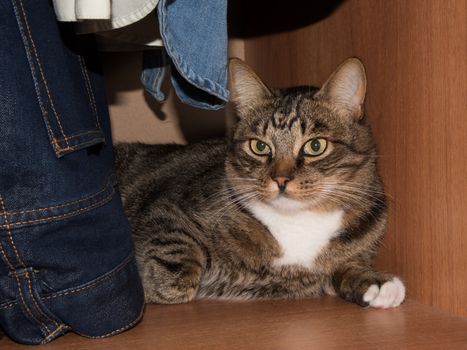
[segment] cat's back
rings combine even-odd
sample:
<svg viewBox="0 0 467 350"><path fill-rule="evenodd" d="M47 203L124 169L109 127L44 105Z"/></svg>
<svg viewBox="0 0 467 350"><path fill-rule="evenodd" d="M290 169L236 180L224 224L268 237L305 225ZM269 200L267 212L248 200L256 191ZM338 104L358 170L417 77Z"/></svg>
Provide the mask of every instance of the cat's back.
<svg viewBox="0 0 467 350"><path fill-rule="evenodd" d="M158 193L175 194L188 185L194 186L201 181L203 174L223 172L226 148L226 142L222 139L214 139L187 145L156 145L137 143L127 143L119 144L114 147L116 169L118 182L124 199L133 194L139 193L140 195L156 189Z"/></svg>

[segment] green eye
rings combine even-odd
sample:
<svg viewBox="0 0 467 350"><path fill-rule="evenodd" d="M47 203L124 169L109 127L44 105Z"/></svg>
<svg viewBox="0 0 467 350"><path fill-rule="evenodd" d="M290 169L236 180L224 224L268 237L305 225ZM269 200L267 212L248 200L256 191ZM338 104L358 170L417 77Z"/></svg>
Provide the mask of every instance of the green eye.
<svg viewBox="0 0 467 350"><path fill-rule="evenodd" d="M259 140L254 139L249 141L251 142L249 143L251 151L255 154L261 156L265 156L270 154L271 152L271 150L269 146L265 143Z"/></svg>
<svg viewBox="0 0 467 350"><path fill-rule="evenodd" d="M324 153L327 147L327 140L326 140L322 138L314 138L316 139L312 139L305 143L302 149L304 154L308 156L318 156Z"/></svg>

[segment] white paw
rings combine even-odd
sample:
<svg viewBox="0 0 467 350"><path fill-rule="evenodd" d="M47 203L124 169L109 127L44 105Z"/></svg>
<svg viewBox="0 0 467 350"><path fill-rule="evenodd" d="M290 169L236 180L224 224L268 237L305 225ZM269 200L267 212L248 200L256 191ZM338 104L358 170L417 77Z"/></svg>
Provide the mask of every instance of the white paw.
<svg viewBox="0 0 467 350"><path fill-rule="evenodd" d="M405 286L399 278L395 277L392 280L385 283L380 287L375 284L371 285L366 292L363 297L364 301L369 303L370 306L378 308L387 308L396 307L400 305L403 301L405 297Z"/></svg>

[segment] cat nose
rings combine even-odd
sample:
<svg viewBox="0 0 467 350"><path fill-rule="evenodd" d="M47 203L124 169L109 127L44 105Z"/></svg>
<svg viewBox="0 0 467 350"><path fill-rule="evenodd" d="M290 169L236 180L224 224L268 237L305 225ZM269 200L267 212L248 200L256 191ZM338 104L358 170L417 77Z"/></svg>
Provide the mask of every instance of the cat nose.
<svg viewBox="0 0 467 350"><path fill-rule="evenodd" d="M276 177L274 177L273 180L274 181L276 182L278 186L280 191L283 192L285 189L287 184L291 179L290 177L280 176Z"/></svg>

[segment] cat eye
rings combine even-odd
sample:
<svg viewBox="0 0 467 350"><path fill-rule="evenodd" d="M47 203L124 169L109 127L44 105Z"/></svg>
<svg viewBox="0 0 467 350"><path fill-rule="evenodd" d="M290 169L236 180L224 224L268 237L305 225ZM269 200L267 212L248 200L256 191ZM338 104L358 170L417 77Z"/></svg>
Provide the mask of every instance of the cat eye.
<svg viewBox="0 0 467 350"><path fill-rule="evenodd" d="M271 154L271 150L269 146L265 143L259 140L255 139L252 140L251 139L249 145L252 152L257 155L262 156L266 156Z"/></svg>
<svg viewBox="0 0 467 350"><path fill-rule="evenodd" d="M307 156L318 156L322 154L326 151L327 147L327 140L322 138L315 138L308 141L303 145L302 150L303 154Z"/></svg>

